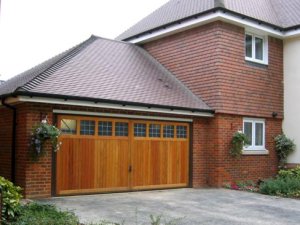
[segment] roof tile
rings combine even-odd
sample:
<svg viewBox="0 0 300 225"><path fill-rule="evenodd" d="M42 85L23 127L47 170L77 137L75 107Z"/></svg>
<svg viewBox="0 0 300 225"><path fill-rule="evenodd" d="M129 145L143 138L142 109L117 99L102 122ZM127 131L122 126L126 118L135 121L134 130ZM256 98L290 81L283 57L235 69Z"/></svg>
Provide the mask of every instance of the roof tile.
<svg viewBox="0 0 300 225"><path fill-rule="evenodd" d="M17 90L25 92L42 94L47 95L55 95L96 99L163 106L185 108L203 110L211 110L201 99L196 96L186 87L172 74L143 49L133 44L100 38L93 36L91 39L64 54L63 57L59 56L33 69L26 72L19 76L8 81L4 84L5 88L0 87L0 95L11 93Z"/></svg>

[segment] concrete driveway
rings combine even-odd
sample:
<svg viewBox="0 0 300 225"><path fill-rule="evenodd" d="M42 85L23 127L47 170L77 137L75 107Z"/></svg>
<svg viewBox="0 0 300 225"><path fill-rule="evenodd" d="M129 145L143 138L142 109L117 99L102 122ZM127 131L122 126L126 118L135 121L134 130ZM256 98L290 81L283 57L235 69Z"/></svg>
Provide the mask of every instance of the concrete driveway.
<svg viewBox="0 0 300 225"><path fill-rule="evenodd" d="M133 225L150 224L150 220L149 215L161 215L168 220L171 219L179 219L176 224L203 225L236 225L240 224L247 225L295 225L300 224L300 201L291 199L280 198L251 193L221 189L176 189L174 190L154 191L108 194L68 197L64 197L41 200L44 202L54 204L62 209L68 209L74 211L79 217L82 222L95 222L105 220L116 222L120 222L124 221L126 225Z"/></svg>

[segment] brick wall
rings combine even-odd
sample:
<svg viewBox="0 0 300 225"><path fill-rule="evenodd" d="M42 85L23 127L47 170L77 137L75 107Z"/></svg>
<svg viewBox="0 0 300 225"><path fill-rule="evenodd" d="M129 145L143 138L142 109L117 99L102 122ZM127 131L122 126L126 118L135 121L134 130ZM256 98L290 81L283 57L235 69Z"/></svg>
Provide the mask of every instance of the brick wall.
<svg viewBox="0 0 300 225"><path fill-rule="evenodd" d="M208 120L202 119L195 119L193 126L193 187L218 186L234 181L251 180L256 182L260 179L264 179L269 178L275 175L278 169L278 161L274 146L274 137L281 133L281 129L282 119L266 119L266 148L270 153L267 155L243 155L239 158L234 158L230 155L231 141L233 135L237 130L242 130L243 124L243 117L238 115L220 114L216 114L216 116Z"/></svg>
<svg viewBox="0 0 300 225"><path fill-rule="evenodd" d="M11 177L11 153L12 133L12 128L11 123L12 125L12 119L13 115L12 110L4 108L0 108L0 176L2 176L6 178L6 179L10 179Z"/></svg>
<svg viewBox="0 0 300 225"><path fill-rule="evenodd" d="M281 119L266 119L266 145L271 154L260 156L243 156L239 159L232 158L229 153L231 139L234 132L242 129L242 116L225 114L216 114L215 118L193 118L194 120L192 127L193 134L192 139L192 181L193 187L220 186L225 183L230 181L245 180L256 180L271 177L277 172L277 160L274 148L273 137L280 133L281 129ZM34 197L47 197L51 196L52 158L52 152L50 147L46 148L46 154L36 162L31 159L28 146L33 126L39 122L46 114L51 124L54 118L52 113L54 109L73 110L98 112L124 113L129 114L166 116L162 114L159 114L114 110L56 105L24 103L17 105L17 134L16 179L16 183L24 188L24 193L27 198Z"/></svg>
<svg viewBox="0 0 300 225"><path fill-rule="evenodd" d="M283 44L281 40L269 37L269 66L263 66L246 62L244 52L244 29L240 27L222 22L215 22L209 24L144 44L144 48L169 70L197 95L201 98L218 113L225 113L243 115L266 117L271 117L272 112L277 112L279 118L282 118L283 112Z"/></svg>
<svg viewBox="0 0 300 225"><path fill-rule="evenodd" d="M51 107L47 107L47 105L41 105L21 104L17 106L17 133L16 156L16 184L21 186L24 190L23 189L24 194L27 198L36 197L47 197L51 195L51 175L52 170L51 164L52 160L51 149L48 145L45 149L46 154L39 159L38 161L34 161L31 156L29 150L30 137L32 132L33 127L39 123L43 118L44 115L48 115L48 119L51 124L52 121Z"/></svg>

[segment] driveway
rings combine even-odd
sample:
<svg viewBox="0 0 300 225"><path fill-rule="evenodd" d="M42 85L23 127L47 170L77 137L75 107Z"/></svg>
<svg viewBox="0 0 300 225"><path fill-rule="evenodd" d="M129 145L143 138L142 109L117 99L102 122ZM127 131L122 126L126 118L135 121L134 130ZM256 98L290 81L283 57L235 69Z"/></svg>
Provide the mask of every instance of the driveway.
<svg viewBox="0 0 300 225"><path fill-rule="evenodd" d="M291 199L280 198L251 193L222 189L174 189L176 190L153 191L125 193L93 195L83 196L54 198L40 201L48 203L54 204L60 208L72 210L77 214L82 222L94 222L104 220L119 222L125 221L125 225L131 225L150 224L150 215L161 215L167 219L179 219L177 224L202 225L236 225L240 224L247 225L295 225L300 224L300 201Z"/></svg>

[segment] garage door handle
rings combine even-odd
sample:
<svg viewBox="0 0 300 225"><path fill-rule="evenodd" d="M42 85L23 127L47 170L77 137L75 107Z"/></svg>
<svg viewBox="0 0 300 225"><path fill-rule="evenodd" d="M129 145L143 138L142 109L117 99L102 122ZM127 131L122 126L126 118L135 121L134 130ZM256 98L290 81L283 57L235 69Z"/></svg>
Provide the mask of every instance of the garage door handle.
<svg viewBox="0 0 300 225"><path fill-rule="evenodd" d="M132 172L132 166L130 165L128 169L129 172Z"/></svg>

